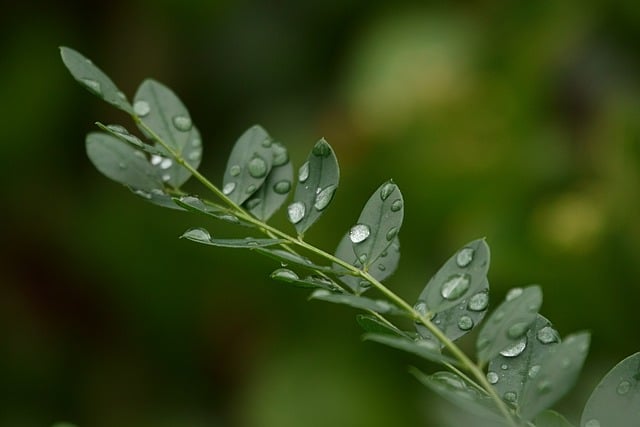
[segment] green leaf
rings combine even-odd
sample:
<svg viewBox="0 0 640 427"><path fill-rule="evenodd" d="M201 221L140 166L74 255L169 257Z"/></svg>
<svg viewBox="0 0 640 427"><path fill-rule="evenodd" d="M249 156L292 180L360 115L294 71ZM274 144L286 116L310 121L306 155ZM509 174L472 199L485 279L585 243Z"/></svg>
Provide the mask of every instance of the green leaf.
<svg viewBox="0 0 640 427"><path fill-rule="evenodd" d="M504 421L504 419L497 410L493 401L486 393L480 390L460 376L454 373L444 371L435 373L431 375L427 375L415 368L411 368L410 371L420 382L445 399L462 409L480 417L499 423Z"/></svg>
<svg viewBox="0 0 640 427"><path fill-rule="evenodd" d="M157 189L153 189L150 191L146 191L134 188L130 188L132 193L144 199L144 200L157 206L177 210L184 210L183 208L175 204L171 195L167 194L161 190Z"/></svg>
<svg viewBox="0 0 640 427"><path fill-rule="evenodd" d="M372 341L381 344L416 355L430 361L440 363L458 363L455 360L440 353L440 349L435 343L425 340L413 340L403 337L392 336L388 334L382 334L368 333L363 336L364 340Z"/></svg>
<svg viewBox="0 0 640 427"><path fill-rule="evenodd" d="M252 249L251 248L279 245L285 241L278 239L257 238L249 237L242 239L216 239L212 238L208 231L202 228L193 228L186 231L180 238L184 238L195 242L213 246L231 248L243 248Z"/></svg>
<svg viewBox="0 0 640 427"><path fill-rule="evenodd" d="M404 212L404 204L401 192L391 179L380 186L369 199L365 205L356 224L349 230L349 238L353 245L353 250L358 260L366 270L387 250L397 236L402 224Z"/></svg>
<svg viewBox="0 0 640 427"><path fill-rule="evenodd" d="M367 332L375 334L389 335L398 337L409 338L406 334L393 326L383 322L375 316L367 314L360 314L356 316L357 323Z"/></svg>
<svg viewBox="0 0 640 427"><path fill-rule="evenodd" d="M119 90L109 77L88 59L78 52L68 47L60 47L60 51L63 62L74 78L89 91L103 100L121 110L131 114L133 113L133 109L123 92Z"/></svg>
<svg viewBox="0 0 640 427"><path fill-rule="evenodd" d="M202 156L202 146L200 134L193 124L188 111L181 101L169 88L154 80L147 79L139 87L134 98L134 104L133 108L135 115L175 152L177 156L182 158L196 170L199 166ZM157 143L156 148L164 153L164 156L151 157L151 162L161 174L163 181L177 189L190 178L191 174L187 169L171 159L169 154ZM145 129L141 127L142 132L146 133Z"/></svg>
<svg viewBox="0 0 640 427"><path fill-rule="evenodd" d="M563 342L554 347L541 362L541 368L535 377L526 383L523 392L520 409L521 416L525 419L530 420L544 410L549 408L569 390L574 385L588 352L590 337L589 333L583 332L567 336ZM619 424L602 424L605 426L610 425L615 426Z"/></svg>
<svg viewBox="0 0 640 427"><path fill-rule="evenodd" d="M339 289L334 282L324 277L318 276L308 276L304 278L300 278L294 271L286 268L279 268L273 272L270 276L272 279L284 282L294 286L303 288L324 289L331 291L335 291Z"/></svg>
<svg viewBox="0 0 640 427"><path fill-rule="evenodd" d="M584 408L581 419L581 427L606 427L610 426L621 427L637 427L640 419L640 352L632 355L620 362L604 376L589 398Z"/></svg>
<svg viewBox="0 0 640 427"><path fill-rule="evenodd" d="M448 338L454 341L468 333L481 322L488 310L489 294L489 282L485 279L483 286L478 292L468 298L462 299L457 305L436 314L431 320ZM431 332L420 322L415 322L416 330L423 338L431 340L437 341ZM426 310L426 303L418 302L415 307L417 311L424 313Z"/></svg>
<svg viewBox="0 0 640 427"><path fill-rule="evenodd" d="M278 261L285 267L292 265L295 266L304 268L313 271L319 271L331 273L333 272L330 267L322 266L315 264L307 258L296 254L291 253L281 249L263 248L257 248L256 252Z"/></svg>
<svg viewBox="0 0 640 427"><path fill-rule="evenodd" d="M552 410L546 410L538 415L535 419L534 423L536 427L574 427L562 415Z"/></svg>
<svg viewBox="0 0 640 427"><path fill-rule="evenodd" d="M293 223L299 235L303 235L309 228L322 214L332 200L339 183L339 167L333 148L322 138L314 146L306 161L299 170L298 179L293 201L288 207L287 212L289 221Z"/></svg>
<svg viewBox="0 0 640 427"><path fill-rule="evenodd" d="M560 341L560 336L547 319L538 314L534 323L521 340L512 347L502 351L499 355L492 359L488 367L487 378L497 391L507 402L521 406L522 394L525 385L540 372L542 361Z"/></svg>
<svg viewBox="0 0 640 427"><path fill-rule="evenodd" d="M504 350L518 348L514 346L522 345L522 341L532 323L536 320L538 311L542 303L542 292L539 286L535 285L530 287L512 289L508 294L506 299L490 316L479 333L476 345L478 354L478 358L481 364L486 363Z"/></svg>
<svg viewBox="0 0 640 427"><path fill-rule="evenodd" d="M352 307L376 312L384 314L403 314L403 312L394 305L385 300L375 300L360 296L348 294L339 294L333 293L323 290L317 290L311 294L310 299L315 299L340 304L348 305Z"/></svg>
<svg viewBox="0 0 640 427"><path fill-rule="evenodd" d="M397 268L400 257L400 245L399 238L396 236L387 250L383 251L377 258L372 261L372 268L368 271L374 278L381 282L385 280L393 274ZM355 254L352 243L349 237L349 233L346 233L341 240L335 252L335 257L343 260L362 270L362 265ZM340 276L340 280L348 286L355 292L359 294L368 289L371 285L367 280L351 275ZM333 265L336 272L344 271L343 267L334 263Z"/></svg>
<svg viewBox="0 0 640 427"><path fill-rule="evenodd" d="M130 145L139 150L152 154L160 155L164 153L151 145L145 143L136 136L132 134L124 127L120 125L110 124L108 126L96 121L96 125L105 132Z"/></svg>
<svg viewBox="0 0 640 427"><path fill-rule="evenodd" d="M271 170L274 157L272 147L273 141L266 131L258 125L254 125L242 134L235 144L229 157L223 180L223 193L239 206L252 196L264 183Z"/></svg>
<svg viewBox="0 0 640 427"><path fill-rule="evenodd" d="M195 196L190 195L188 196L183 196L179 198L173 198L174 203L184 209L191 212L203 214L234 224L242 225L253 228L254 225L240 219L234 215L227 209L219 205L208 202L207 204L201 199Z"/></svg>
<svg viewBox="0 0 640 427"><path fill-rule="evenodd" d="M293 167L290 161L286 148L280 143L274 142L271 147L273 155L272 168L263 185L244 203L244 207L248 210L257 218L263 221L267 221L282 205L286 200L292 187L293 177Z"/></svg>
<svg viewBox="0 0 640 427"><path fill-rule="evenodd" d="M163 184L144 153L126 144L114 137L104 133L92 132L87 135L86 142L86 151L89 158L94 165L102 174L115 181L142 191L163 190Z"/></svg>
<svg viewBox="0 0 640 427"><path fill-rule="evenodd" d="M462 300L478 293L485 287L490 261L490 250L484 239L478 239L467 244L453 255L428 282L418 298L418 302L423 301L429 313L438 313L459 305Z"/></svg>

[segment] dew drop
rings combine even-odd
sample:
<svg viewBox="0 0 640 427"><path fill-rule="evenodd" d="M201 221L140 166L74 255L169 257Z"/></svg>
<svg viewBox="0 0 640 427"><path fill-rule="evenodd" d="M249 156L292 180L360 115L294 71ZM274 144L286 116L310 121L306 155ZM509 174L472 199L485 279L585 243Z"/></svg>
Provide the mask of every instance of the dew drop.
<svg viewBox="0 0 640 427"><path fill-rule="evenodd" d="M248 170L250 175L255 178L261 178L265 176L267 172L267 164L260 156L256 156L250 160L248 164Z"/></svg>
<svg viewBox="0 0 640 427"><path fill-rule="evenodd" d="M127 101L127 97L126 96L123 92L117 90L116 95L120 100L125 102Z"/></svg>
<svg viewBox="0 0 640 427"><path fill-rule="evenodd" d="M396 212L400 210L402 208L403 204L402 200L401 199L397 199L392 203L390 209L392 210L390 211Z"/></svg>
<svg viewBox="0 0 640 427"><path fill-rule="evenodd" d="M463 249L459 251L456 257L456 263L459 267L463 268L466 267L472 262L475 251L474 249L470 248L463 248Z"/></svg>
<svg viewBox="0 0 640 427"><path fill-rule="evenodd" d="M618 386L616 390L619 395L624 395L628 393L630 391L631 387L631 383L629 381L623 380Z"/></svg>
<svg viewBox="0 0 640 427"><path fill-rule="evenodd" d="M196 161L200 159L201 155L202 154L198 151L193 151L189 153L188 158L188 159L192 161Z"/></svg>
<svg viewBox="0 0 640 427"><path fill-rule="evenodd" d="M390 305L387 301L381 300L376 300L375 303L378 308L379 312L381 312L381 313L390 311L392 308L391 303Z"/></svg>
<svg viewBox="0 0 640 427"><path fill-rule="evenodd" d="M508 371L508 365L506 364L502 364L501 367L501 369L506 371L507 369Z"/></svg>
<svg viewBox="0 0 640 427"><path fill-rule="evenodd" d="M238 165L232 165L229 169L229 174L234 177L237 177L241 172L241 167Z"/></svg>
<svg viewBox="0 0 640 427"><path fill-rule="evenodd" d="M252 198L246 202L246 207L251 210L258 206L261 202L262 204L262 199L260 198Z"/></svg>
<svg viewBox="0 0 640 427"><path fill-rule="evenodd" d="M495 372L491 371L489 371L486 376L487 379L490 384L495 384L497 383L499 379L499 375Z"/></svg>
<svg viewBox="0 0 640 427"><path fill-rule="evenodd" d="M367 239L370 234L370 229L368 225L362 224L356 224L350 229L349 233L349 237L352 243L360 243Z"/></svg>
<svg viewBox="0 0 640 427"><path fill-rule="evenodd" d="M246 194L251 194L255 192L257 188L255 185L252 184L248 186L246 190L245 189Z"/></svg>
<svg viewBox="0 0 640 427"><path fill-rule="evenodd" d="M171 178L170 174L166 173L168 174L163 174L161 178L164 183L165 181L165 183L169 181L170 181Z"/></svg>
<svg viewBox="0 0 640 427"><path fill-rule="evenodd" d="M127 129L120 125L114 124L110 124L106 126L108 129L116 133L123 135L128 135L130 134Z"/></svg>
<svg viewBox="0 0 640 427"><path fill-rule="evenodd" d="M160 165L159 165L161 169L165 170L169 169L172 165L173 164L172 160L168 158L164 158L160 163Z"/></svg>
<svg viewBox="0 0 640 427"><path fill-rule="evenodd" d="M438 350L438 345L433 342L433 341L426 339L422 339L418 338L415 342L418 346L426 348L430 350ZM462 388L462 383L461 386L456 386L456 388Z"/></svg>
<svg viewBox="0 0 640 427"><path fill-rule="evenodd" d="M358 261L363 265L364 265L368 258L368 256L365 252L358 257Z"/></svg>
<svg viewBox="0 0 640 427"><path fill-rule="evenodd" d="M96 95L101 96L103 95L102 92L101 84L98 82L94 80L86 78L81 79L81 80L85 87L91 92Z"/></svg>
<svg viewBox="0 0 640 427"><path fill-rule="evenodd" d="M272 140L267 138L268 139L263 140L261 144L263 147L267 148L271 147L272 143Z"/></svg>
<svg viewBox="0 0 640 427"><path fill-rule="evenodd" d="M305 162L300 168L298 174L298 179L300 183L304 183L309 177L309 162Z"/></svg>
<svg viewBox="0 0 640 427"><path fill-rule="evenodd" d="M193 147L197 148L201 146L202 142L201 139L197 138L194 138L191 143Z"/></svg>
<svg viewBox="0 0 640 427"><path fill-rule="evenodd" d="M383 264L378 264L378 270L383 271L387 270L386 269L386 266Z"/></svg>
<svg viewBox="0 0 640 427"><path fill-rule="evenodd" d="M162 162L163 158L163 157L153 154L150 159L150 163L154 166L156 166L160 164Z"/></svg>
<svg viewBox="0 0 640 427"><path fill-rule="evenodd" d="M290 191L291 187L291 182L287 180L283 180L274 184L273 189L276 193L284 195L285 194L286 194Z"/></svg>
<svg viewBox="0 0 640 427"><path fill-rule="evenodd" d="M528 371L528 377L532 379L536 377L541 368L541 365L532 365Z"/></svg>
<svg viewBox="0 0 640 427"><path fill-rule="evenodd" d="M592 419L590 420L589 420L585 423L584 427L601 427L600 421L596 419Z"/></svg>
<svg viewBox="0 0 640 427"><path fill-rule="evenodd" d="M304 217L306 213L306 208L304 203L299 201L293 203L289 205L287 210L289 221L294 224L299 223Z"/></svg>
<svg viewBox="0 0 640 427"><path fill-rule="evenodd" d="M281 166L285 164L289 161L289 158L287 150L282 144L278 143L274 143L272 146L273 160L272 162L273 166Z"/></svg>
<svg viewBox="0 0 640 427"><path fill-rule="evenodd" d="M208 242L212 239L208 231L204 229L200 228L195 228L187 231L183 236L193 240L204 241Z"/></svg>
<svg viewBox="0 0 640 427"><path fill-rule="evenodd" d="M506 301L510 301L518 297L523 294L523 289L521 288L512 288L506 295Z"/></svg>
<svg viewBox="0 0 640 427"><path fill-rule="evenodd" d="M421 316L425 316L427 313L427 306L425 301L420 300L414 305L413 309L421 315Z"/></svg>
<svg viewBox="0 0 640 427"><path fill-rule="evenodd" d="M118 165L121 170L123 170L127 169L127 164L123 162L119 162L119 164Z"/></svg>
<svg viewBox="0 0 640 427"><path fill-rule="evenodd" d="M500 352L500 356L501 355L505 357L516 357L522 353L525 349L527 345L527 338L525 335L521 340L511 347L504 350Z"/></svg>
<svg viewBox="0 0 640 427"><path fill-rule="evenodd" d="M556 330L549 326L545 326L538 331L536 336L538 340L543 344L549 344L559 342L560 338Z"/></svg>
<svg viewBox="0 0 640 427"><path fill-rule="evenodd" d="M139 117L143 117L149 114L151 110L149 103L143 100L139 100L135 102L133 107L135 114L139 116Z"/></svg>
<svg viewBox="0 0 640 427"><path fill-rule="evenodd" d="M466 274L456 274L449 277L443 284L440 292L442 297L448 300L454 300L462 296L468 289L470 285L470 276Z"/></svg>
<svg viewBox="0 0 640 427"><path fill-rule="evenodd" d="M510 403L516 403L517 399L517 394L514 392L511 391L509 392L504 393L503 398L506 401Z"/></svg>
<svg viewBox="0 0 640 427"><path fill-rule="evenodd" d="M335 193L337 187L334 185L329 185L317 193L315 200L314 207L320 211L326 208L331 201Z"/></svg>
<svg viewBox="0 0 640 427"><path fill-rule="evenodd" d="M388 182L383 185L383 186L380 191L380 196L382 201L385 201L389 196L396 188L396 185L392 182Z"/></svg>
<svg viewBox="0 0 640 427"><path fill-rule="evenodd" d="M271 274L271 278L276 279L287 281L294 281L299 280L299 276L293 271L289 269L283 268L281 268L276 270Z"/></svg>
<svg viewBox="0 0 640 427"><path fill-rule="evenodd" d="M496 322L500 322L505 315L505 312L503 311L496 311L493 315L493 320Z"/></svg>
<svg viewBox="0 0 640 427"><path fill-rule="evenodd" d="M481 292L472 296L469 301L468 308L469 310L478 312L479 311L484 311L488 307L489 297L487 292Z"/></svg>
<svg viewBox="0 0 640 427"><path fill-rule="evenodd" d="M398 232L398 228L397 227L393 227L387 232L386 237L387 241L392 241L396 236Z"/></svg>
<svg viewBox="0 0 640 427"><path fill-rule="evenodd" d="M474 324L473 320L468 316L461 316L459 319L457 324L460 330L467 331L473 328Z"/></svg>
<svg viewBox="0 0 640 427"><path fill-rule="evenodd" d="M184 132L189 131L192 127L192 121L189 117L180 115L173 117L172 121L175 128L179 130Z"/></svg>
<svg viewBox="0 0 640 427"><path fill-rule="evenodd" d="M537 389L540 394L546 394L550 392L552 388L552 386L551 382L547 380L544 380L537 384Z"/></svg>
<svg viewBox="0 0 640 427"><path fill-rule="evenodd" d="M331 149L328 143L323 139L322 139L316 143L313 148L312 152L315 156L322 157L326 157L331 153Z"/></svg>
<svg viewBox="0 0 640 427"><path fill-rule="evenodd" d="M508 328L507 333L508 337L514 339L518 338L525 334L529 328L529 324L525 322L516 322Z"/></svg>
<svg viewBox="0 0 640 427"><path fill-rule="evenodd" d="M223 188L223 194L228 195L232 193L235 189L236 187L236 183L234 182L230 182L226 184L225 184Z"/></svg>

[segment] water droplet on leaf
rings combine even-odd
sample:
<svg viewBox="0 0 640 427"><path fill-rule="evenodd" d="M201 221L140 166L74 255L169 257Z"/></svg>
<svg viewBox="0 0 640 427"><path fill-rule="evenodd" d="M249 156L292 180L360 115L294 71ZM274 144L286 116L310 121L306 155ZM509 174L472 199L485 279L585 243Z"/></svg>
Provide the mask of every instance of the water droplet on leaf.
<svg viewBox="0 0 640 427"><path fill-rule="evenodd" d="M398 232L398 228L397 227L393 227L387 232L386 237L387 241L389 241L393 240L396 236Z"/></svg>
<svg viewBox="0 0 640 427"><path fill-rule="evenodd" d="M508 328L507 333L508 337L514 339L521 337L522 335L526 333L529 328L529 324L524 322L516 322Z"/></svg>
<svg viewBox="0 0 640 427"><path fill-rule="evenodd" d="M139 117L143 117L149 114L151 110L149 103L143 100L139 100L135 102L133 107L135 114L139 116Z"/></svg>
<svg viewBox="0 0 640 427"><path fill-rule="evenodd" d="M470 276L466 274L457 274L449 277L449 279L443 284L440 292L442 297L448 300L453 300L458 298L462 296L468 289L470 285Z"/></svg>
<svg viewBox="0 0 640 427"><path fill-rule="evenodd" d="M541 368L541 365L535 365L531 366L528 372L528 377L532 379L536 377Z"/></svg>
<svg viewBox="0 0 640 427"><path fill-rule="evenodd" d="M489 371L486 376L487 379L490 384L495 384L498 382L499 378L498 374L496 372L490 371Z"/></svg>
<svg viewBox="0 0 640 427"><path fill-rule="evenodd" d="M318 210L322 210L326 208L331 201L335 193L337 187L334 185L329 185L318 193L317 194L315 200L314 207Z"/></svg>
<svg viewBox="0 0 640 427"><path fill-rule="evenodd" d="M288 281L294 281L299 280L299 276L293 271L289 269L281 268L276 270L271 274L271 278L283 280Z"/></svg>
<svg viewBox="0 0 640 427"><path fill-rule="evenodd" d="M392 210L390 211L396 212L400 210L402 208L403 204L402 200L401 199L397 199L392 203L390 209Z"/></svg>
<svg viewBox="0 0 640 427"><path fill-rule="evenodd" d="M518 297L523 294L523 289L521 288L514 288L510 290L509 290L506 296L506 301L510 301Z"/></svg>
<svg viewBox="0 0 640 427"><path fill-rule="evenodd" d="M283 180L274 184L273 190L277 193L280 194L286 194L290 191L291 187L291 182L287 180Z"/></svg>
<svg viewBox="0 0 640 427"><path fill-rule="evenodd" d="M362 224L356 224L350 229L349 233L349 237L352 243L358 243L362 242L368 238L370 234L370 229L368 225Z"/></svg>
<svg viewBox="0 0 640 427"><path fill-rule="evenodd" d="M289 205L287 210L289 221L295 224L299 223L304 217L306 213L306 208L304 203L299 201L293 203Z"/></svg>
<svg viewBox="0 0 640 427"><path fill-rule="evenodd" d="M419 300L414 306L414 310L420 314L421 316L425 316L427 313L427 306L425 301Z"/></svg>
<svg viewBox="0 0 640 427"><path fill-rule="evenodd" d="M630 391L631 387L631 383L629 381L623 380L618 386L616 390L619 395L624 395L628 393Z"/></svg>
<svg viewBox="0 0 640 427"><path fill-rule="evenodd" d="M456 257L456 263L459 267L463 268L466 267L472 262L475 250L471 248L463 248L463 249L459 251Z"/></svg>
<svg viewBox="0 0 640 427"><path fill-rule="evenodd" d="M236 183L234 182L230 182L226 184L225 184L223 188L223 194L228 195L232 193L235 189L236 187Z"/></svg>
<svg viewBox="0 0 640 427"><path fill-rule="evenodd" d="M527 339L525 335L520 341L511 347L504 350L500 352L500 356L501 355L505 357L516 357L522 353L525 349L527 345Z"/></svg>
<svg viewBox="0 0 640 427"><path fill-rule="evenodd" d="M465 331L469 330L473 328L474 324L473 320L468 316L461 316L458 321L457 325L461 330Z"/></svg>
<svg viewBox="0 0 640 427"><path fill-rule="evenodd" d="M249 173L252 177L257 178L261 178L265 176L267 172L267 164L260 156L256 156L249 161L248 166Z"/></svg>
<svg viewBox="0 0 640 427"><path fill-rule="evenodd" d="M549 326L545 326L537 332L536 338L543 344L548 344L552 343L559 342L560 338L557 332L553 328Z"/></svg>
<svg viewBox="0 0 640 427"><path fill-rule="evenodd" d="M180 115L173 117L172 121L176 129L177 129L184 132L189 131L192 127L192 121L189 117Z"/></svg>
<svg viewBox="0 0 640 427"><path fill-rule="evenodd" d="M298 175L298 179L300 183L304 183L309 177L309 162L306 162L300 167Z"/></svg>
<svg viewBox="0 0 640 427"><path fill-rule="evenodd" d="M257 188L255 185L251 184L252 185L249 185L245 191L247 194L251 194L255 192Z"/></svg>
<svg viewBox="0 0 640 427"><path fill-rule="evenodd" d="M273 166L281 166L285 164L289 161L289 158L287 150L282 144L276 143L272 145L273 158L272 162Z"/></svg>
<svg viewBox="0 0 640 427"><path fill-rule="evenodd" d="M389 195L396 189L396 185L392 182L386 182L388 183L384 184L380 191L380 196L383 202L384 201L389 197Z"/></svg>
<svg viewBox="0 0 640 427"><path fill-rule="evenodd" d="M238 165L232 165L229 170L229 174L234 177L236 177L240 174L241 170L241 167Z"/></svg>
<svg viewBox="0 0 640 427"><path fill-rule="evenodd" d="M510 403L516 403L517 399L517 394L514 392L510 392L512 391L504 393L503 398L506 401Z"/></svg>
<svg viewBox="0 0 640 427"><path fill-rule="evenodd" d="M161 169L165 170L169 169L172 165L173 164L172 160L168 158L164 158L160 163L160 165L159 165Z"/></svg>
<svg viewBox="0 0 640 427"><path fill-rule="evenodd" d="M266 148L267 148L271 147L272 143L272 140L267 138L268 139L263 140L261 145Z"/></svg>
<svg viewBox="0 0 640 427"><path fill-rule="evenodd" d="M104 95L102 93L102 89L100 83L96 81L91 79L83 78L81 80L84 86L91 92L96 95L100 96Z"/></svg>
<svg viewBox="0 0 640 427"><path fill-rule="evenodd" d="M254 198L249 200L246 202L246 207L251 210L258 206L262 201L262 199L258 198Z"/></svg>
<svg viewBox="0 0 640 427"><path fill-rule="evenodd" d="M384 271L386 270L386 266L383 264L378 264L378 268L380 271Z"/></svg>
<svg viewBox="0 0 640 427"><path fill-rule="evenodd" d="M162 162L163 158L163 157L154 154L154 155L151 156L150 161L151 165L156 166L160 164Z"/></svg>
<svg viewBox="0 0 640 427"><path fill-rule="evenodd" d="M200 159L201 155L202 154L198 151L193 151L189 153L188 158L188 159L192 161L196 161Z"/></svg>
<svg viewBox="0 0 640 427"><path fill-rule="evenodd" d="M331 153L331 149L328 143L323 139L322 139L316 143L313 148L312 152L315 156L322 157L326 157Z"/></svg>
<svg viewBox="0 0 640 427"><path fill-rule="evenodd" d="M163 182L167 182L170 181L171 177L170 174L163 174L161 178Z"/></svg>
<svg viewBox="0 0 640 427"><path fill-rule="evenodd" d="M195 228L187 231L184 235L184 237L188 237L188 238L201 241L205 241L207 242L211 240L211 237L208 231L204 229L199 228Z"/></svg>
<svg viewBox="0 0 640 427"><path fill-rule="evenodd" d="M468 306L469 310L474 311L484 311L488 307L489 297L487 292L479 292L470 298Z"/></svg>

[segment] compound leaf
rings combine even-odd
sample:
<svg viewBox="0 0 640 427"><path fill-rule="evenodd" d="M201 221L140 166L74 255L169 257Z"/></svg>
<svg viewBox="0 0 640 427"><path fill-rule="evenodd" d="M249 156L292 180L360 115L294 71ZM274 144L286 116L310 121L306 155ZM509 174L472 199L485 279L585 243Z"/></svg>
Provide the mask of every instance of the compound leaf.
<svg viewBox="0 0 640 427"><path fill-rule="evenodd" d="M394 336L387 334L368 333L363 336L364 340L372 341L394 348L417 355L427 360L439 363L458 363L453 359L440 353L439 346L430 341L424 340L419 340L415 341L406 337Z"/></svg>

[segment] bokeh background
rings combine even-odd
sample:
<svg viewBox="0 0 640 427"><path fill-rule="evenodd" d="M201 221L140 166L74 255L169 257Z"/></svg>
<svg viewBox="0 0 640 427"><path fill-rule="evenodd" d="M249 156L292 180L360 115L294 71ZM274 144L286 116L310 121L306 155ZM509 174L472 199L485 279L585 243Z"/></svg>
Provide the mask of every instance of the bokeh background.
<svg viewBox="0 0 640 427"><path fill-rule="evenodd" d="M306 300L306 293L268 280L274 264L251 253L203 247L176 238L188 227L202 225L221 236L236 236L237 229L147 204L96 172L85 157L83 140L95 120L131 125L125 117L78 86L62 66L57 47L65 44L90 56L130 96L144 77L153 77L171 86L187 105L205 140L204 173L220 183L227 154L238 135L257 122L289 147L294 164L300 165L315 141L324 136L338 152L343 178L332 208L307 234L308 240L331 251L353 222L372 191L388 177L400 184L406 203L400 268L387 284L411 302L440 264L465 242L485 235L492 248L491 282L494 303L511 287L540 282L546 295L542 311L564 335L584 328L593 332L592 348L581 382L559 406L574 422L590 390L611 366L640 348L640 49L640 7L636 1L441 2L132 0L104 2L15 2L2 6L0 21L0 88L2 203L0 259L0 426L45 426L64 419L85 427L172 427L229 426L235 427L471 425L407 375L406 365L414 364L428 371L436 367L402 353L362 341L351 309ZM281 211L274 223L292 231Z"/></svg>

